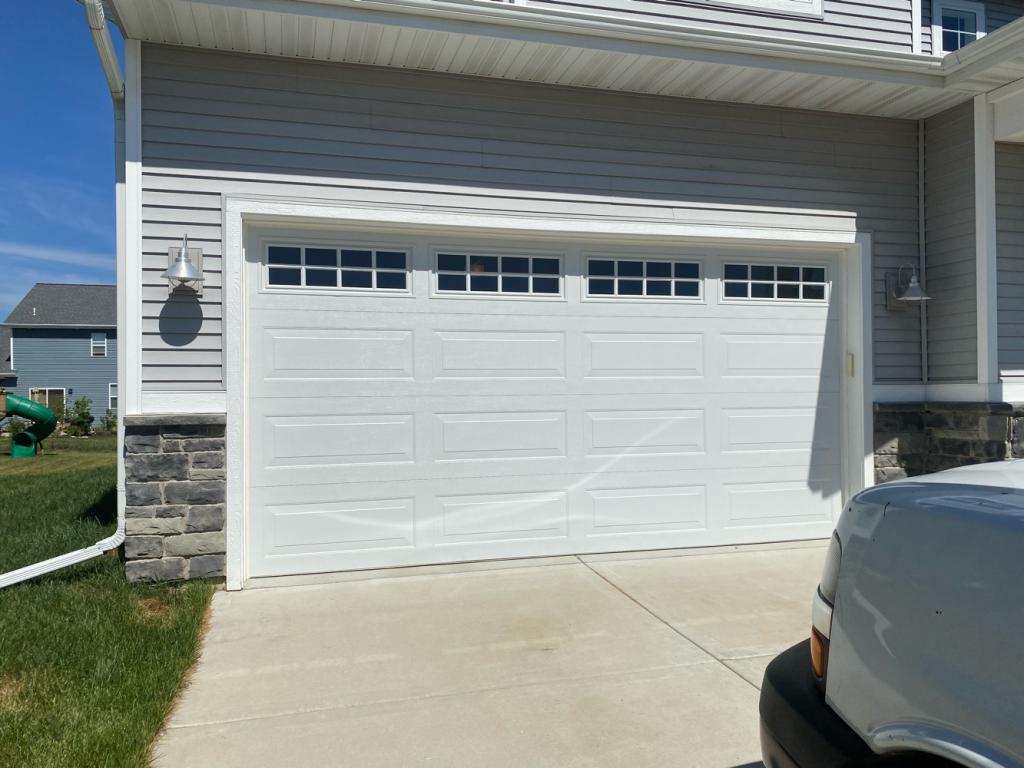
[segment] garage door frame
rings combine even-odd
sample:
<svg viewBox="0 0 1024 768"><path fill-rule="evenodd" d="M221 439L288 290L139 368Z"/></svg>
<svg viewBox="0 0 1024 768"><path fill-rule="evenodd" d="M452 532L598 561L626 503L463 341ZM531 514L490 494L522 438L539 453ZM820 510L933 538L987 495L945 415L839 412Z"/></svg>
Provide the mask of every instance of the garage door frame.
<svg viewBox="0 0 1024 768"><path fill-rule="evenodd" d="M227 399L226 514L227 552L226 580L228 589L241 589L248 577L247 539L248 428L245 407L248 395L246 261L245 257L247 230L253 226L378 229L383 226L507 237L620 238L653 246L721 247L774 250L786 246L838 254L842 329L842 350L846 369L841 377L843 500L872 482L870 434L871 338L871 235L857 231L854 217L842 212L751 211L740 207L724 211L718 208L713 218L705 211L694 210L688 219L639 219L524 215L500 211L477 213L427 206L381 206L358 201L332 203L226 195L224 264L225 380ZM828 221L834 228L822 229L822 221Z"/></svg>

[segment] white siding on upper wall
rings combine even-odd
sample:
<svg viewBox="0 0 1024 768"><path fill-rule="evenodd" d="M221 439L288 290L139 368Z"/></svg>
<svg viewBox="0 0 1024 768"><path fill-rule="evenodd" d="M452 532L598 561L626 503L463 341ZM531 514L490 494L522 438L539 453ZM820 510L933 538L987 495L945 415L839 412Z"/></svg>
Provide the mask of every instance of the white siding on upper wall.
<svg viewBox="0 0 1024 768"><path fill-rule="evenodd" d="M1024 375L1024 144L996 144L996 187L998 268L997 275L998 305L999 366L1001 371L1011 372L1015 375Z"/></svg>
<svg viewBox="0 0 1024 768"><path fill-rule="evenodd" d="M914 122L697 101L625 95L437 75L143 45L144 388L210 388L221 383L221 194L242 193L289 197L431 203L505 211L569 212L601 215L673 216L673 206L751 205L819 212L854 212L860 230L873 232L875 370L878 381L919 380L919 327L917 314L884 311L884 272L917 259L916 126ZM185 234L205 251L208 278L197 319L194 306L167 301L166 284L158 276L166 265L166 251Z"/></svg>
<svg viewBox="0 0 1024 768"><path fill-rule="evenodd" d="M732 5L700 2L690 3L671 0L528 0L529 6L545 6L663 21L681 21L692 28L730 31L766 35L804 42L838 44L882 50L911 52L912 48L912 3L917 0L823 0L821 18L806 17L744 9L745 0L734 0Z"/></svg>
<svg viewBox="0 0 1024 768"><path fill-rule="evenodd" d="M977 377L976 259L974 193L973 103L968 103L926 120L925 144L927 293L933 298L928 303L928 343L929 379L938 382L976 381Z"/></svg>

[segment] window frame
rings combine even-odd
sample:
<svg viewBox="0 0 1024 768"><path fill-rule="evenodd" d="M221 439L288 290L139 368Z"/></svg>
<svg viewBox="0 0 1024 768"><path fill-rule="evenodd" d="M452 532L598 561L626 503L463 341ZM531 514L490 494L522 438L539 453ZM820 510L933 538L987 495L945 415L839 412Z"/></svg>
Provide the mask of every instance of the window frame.
<svg viewBox="0 0 1024 768"><path fill-rule="evenodd" d="M95 358L108 357L108 333L105 331L93 331L90 336L90 357ZM102 336L102 347L99 346L96 336ZM97 355L97 349L99 348L103 349L101 353Z"/></svg>
<svg viewBox="0 0 1024 768"><path fill-rule="evenodd" d="M431 258L430 267L430 297L438 299L473 300L532 301L563 302L567 300L567 284L568 254L564 252L530 248L465 246L456 244L442 247L435 246L430 249ZM442 290L439 286L440 274L462 274L469 275L468 264L465 272L439 269L439 259L441 255L481 256L504 257L544 258L557 260L559 265L557 273L549 274L537 274L532 271L532 261L529 277L558 277L559 289L558 293L503 292L500 288L496 291ZM489 274L502 275L500 260L498 272ZM511 273L518 276L524 273Z"/></svg>
<svg viewBox="0 0 1024 768"><path fill-rule="evenodd" d="M761 306L826 307L830 305L832 298L833 279L830 265L826 263L802 261L798 259L787 260L784 255L779 258L753 258L741 256L731 257L724 254L720 261L720 271L718 277L718 303L727 305L750 306ZM746 297L730 297L725 295L727 282L744 282L748 284L770 282L776 286L780 283L802 286L806 284L824 286L824 295L823 299ZM795 267L801 270L801 278L799 282L779 281L777 271L775 278L771 281L753 279L749 269L754 266ZM730 280L725 277L725 269L726 265L744 265L748 267L748 278L744 281ZM816 268L824 270L824 282L803 281L803 272L804 268Z"/></svg>
<svg viewBox="0 0 1024 768"><path fill-rule="evenodd" d="M621 251L607 252L586 251L582 255L581 288L583 302L633 302L645 304L659 303L670 304L705 304L707 300L706 286L708 278L704 257L675 253L631 253L625 249ZM683 263L698 265L698 278L679 278L685 282L696 282L698 289L698 296L605 294L590 294L589 289L589 267L591 260L604 261L626 261ZM647 283L646 265L644 269L645 274L640 279ZM676 278L653 278L667 280L674 283Z"/></svg>
<svg viewBox="0 0 1024 768"><path fill-rule="evenodd" d="M63 387L29 387L29 399L46 406L49 407L49 399L48 395L45 400L41 402L33 398L33 393L44 392L52 392L61 391L61 404L62 410L66 411L67 401L67 388Z"/></svg>
<svg viewBox="0 0 1024 768"><path fill-rule="evenodd" d="M974 14L976 18L977 33L975 41L979 40L985 36L987 32L985 9L985 5L977 0L932 0L931 11L931 30L932 50L934 55L941 56L956 52L966 46L950 51L945 50L943 44L943 33L942 16L944 10L952 10Z"/></svg>
<svg viewBox="0 0 1024 768"><path fill-rule="evenodd" d="M403 239L383 244L379 241L370 242L337 238L321 239L300 236L290 240L276 238L261 240L260 281L260 292L320 295L358 295L376 297L408 297L413 295L413 272L414 250L412 244ZM269 280L271 267L282 267L288 269L297 269L305 284L306 261L306 249L333 249L339 253L338 266L333 268L338 276L338 284L333 286L287 285L274 285ZM352 268L358 271L366 271L373 275L375 284L378 271L392 274L405 273L405 289L340 286L341 276L340 254L341 250L369 251L373 253L373 266L369 268ZM296 265L270 265L269 252L272 247L300 248L300 263ZM376 266L376 256L377 252L402 252L406 257L404 270L387 268L381 269ZM331 267L322 269L329 272Z"/></svg>
<svg viewBox="0 0 1024 768"><path fill-rule="evenodd" d="M117 412L118 408L118 401L117 382L112 382L108 384L108 399L107 410Z"/></svg>

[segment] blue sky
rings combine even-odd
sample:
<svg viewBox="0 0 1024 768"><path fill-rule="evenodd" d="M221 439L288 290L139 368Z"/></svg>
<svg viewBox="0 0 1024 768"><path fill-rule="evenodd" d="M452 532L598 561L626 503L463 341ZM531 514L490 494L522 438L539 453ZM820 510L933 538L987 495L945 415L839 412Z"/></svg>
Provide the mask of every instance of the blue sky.
<svg viewBox="0 0 1024 768"><path fill-rule="evenodd" d="M5 3L8 28L19 32L8 36L0 50L0 94L6 109L0 128L0 322L35 282L113 283L115 276L113 121L111 101L81 7L73 0L35 0L31 3ZM115 28L113 37L120 48L120 41Z"/></svg>

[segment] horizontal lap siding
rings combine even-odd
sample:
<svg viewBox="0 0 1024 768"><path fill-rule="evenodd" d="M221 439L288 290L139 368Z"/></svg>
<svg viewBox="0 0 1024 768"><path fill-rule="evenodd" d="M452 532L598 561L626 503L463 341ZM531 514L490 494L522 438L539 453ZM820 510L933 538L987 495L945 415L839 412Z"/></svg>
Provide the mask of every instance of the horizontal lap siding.
<svg viewBox="0 0 1024 768"><path fill-rule="evenodd" d="M925 141L927 292L932 298L928 305L929 379L935 381L975 381L977 376L976 261L974 195L973 103L968 103L927 120Z"/></svg>
<svg viewBox="0 0 1024 768"><path fill-rule="evenodd" d="M839 44L885 50L909 52L912 48L912 3L920 0L864 0L857 2L846 0L824 0L821 19L776 13L761 13L709 3L687 3L668 0L529 0L530 6L545 6L628 17L645 17L664 22L683 22L692 28L741 32L746 34L781 35L788 39L804 42ZM733 5L743 5L743 0L734 0Z"/></svg>
<svg viewBox="0 0 1024 768"><path fill-rule="evenodd" d="M998 268L997 277L998 299L999 358L1000 369L1005 371L1024 372L1024 144L998 144L996 156L996 185Z"/></svg>
<svg viewBox="0 0 1024 768"><path fill-rule="evenodd" d="M993 2L989 0L984 2L985 10L986 32L990 33L1024 15L1024 3L1017 0L1007 0L1000 2ZM926 54L932 53L932 0L920 0L922 4L922 44L921 51Z"/></svg>
<svg viewBox="0 0 1024 768"><path fill-rule="evenodd" d="M874 232L875 305L884 303L884 270L916 258L916 128L911 122L725 104L644 97L259 57L245 57L146 45L143 60L143 117L144 383L149 389L221 386L221 194L238 193L328 199L361 197L392 202L431 202L490 210L672 218L679 207L763 206L821 212L823 224L853 212L861 230ZM168 248L185 234L205 251L207 277L199 336L188 341L196 307L166 302L166 284L159 279ZM918 319L875 312L877 378L884 380L917 379Z"/></svg>

